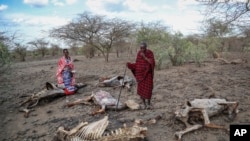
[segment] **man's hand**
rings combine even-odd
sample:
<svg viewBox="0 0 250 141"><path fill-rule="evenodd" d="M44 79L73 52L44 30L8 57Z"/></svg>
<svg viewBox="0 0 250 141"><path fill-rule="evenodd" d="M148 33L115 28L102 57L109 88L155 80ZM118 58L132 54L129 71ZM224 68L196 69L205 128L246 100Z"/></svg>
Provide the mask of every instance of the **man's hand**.
<svg viewBox="0 0 250 141"><path fill-rule="evenodd" d="M141 55L144 60L146 57L143 51L142 53L141 51L140 55Z"/></svg>
<svg viewBox="0 0 250 141"><path fill-rule="evenodd" d="M142 53L140 54L144 60L147 60L145 61L149 62L149 59L145 56L144 52L140 52Z"/></svg>

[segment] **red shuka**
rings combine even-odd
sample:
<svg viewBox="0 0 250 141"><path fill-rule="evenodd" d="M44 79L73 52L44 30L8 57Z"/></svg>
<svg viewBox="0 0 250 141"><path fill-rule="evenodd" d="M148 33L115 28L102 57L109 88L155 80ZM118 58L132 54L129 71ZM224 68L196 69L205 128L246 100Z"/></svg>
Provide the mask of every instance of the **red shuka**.
<svg viewBox="0 0 250 141"><path fill-rule="evenodd" d="M153 81L154 73L155 61L153 52L151 50L147 49L145 53L145 55L149 60L149 62L143 59L144 58L140 55L141 51L140 50L137 54L136 62L134 63L127 63L128 68L131 70L135 77L138 84L137 89L137 93L144 99L151 99L153 87Z"/></svg>

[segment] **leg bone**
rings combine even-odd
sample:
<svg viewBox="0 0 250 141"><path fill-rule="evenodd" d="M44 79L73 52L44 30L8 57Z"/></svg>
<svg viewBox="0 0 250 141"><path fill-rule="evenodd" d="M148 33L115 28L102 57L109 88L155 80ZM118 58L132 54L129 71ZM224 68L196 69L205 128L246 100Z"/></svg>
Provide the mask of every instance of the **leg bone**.
<svg viewBox="0 0 250 141"><path fill-rule="evenodd" d="M199 124L195 125L194 125L190 127L185 129L186 130L180 131L175 133L175 135L178 139L178 141L181 141L182 136L187 133L198 129L204 126L201 125Z"/></svg>

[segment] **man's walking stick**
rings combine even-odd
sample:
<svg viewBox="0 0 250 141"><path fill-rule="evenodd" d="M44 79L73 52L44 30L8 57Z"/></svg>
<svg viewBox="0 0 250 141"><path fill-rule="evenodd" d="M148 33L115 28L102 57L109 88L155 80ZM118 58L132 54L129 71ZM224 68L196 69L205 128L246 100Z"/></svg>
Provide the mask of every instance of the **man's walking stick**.
<svg viewBox="0 0 250 141"><path fill-rule="evenodd" d="M125 69L122 82L122 86L121 86L119 94L118 99L116 106L116 112L117 110L120 98L121 93L123 86L124 81L126 73L127 66L126 65Z"/></svg>

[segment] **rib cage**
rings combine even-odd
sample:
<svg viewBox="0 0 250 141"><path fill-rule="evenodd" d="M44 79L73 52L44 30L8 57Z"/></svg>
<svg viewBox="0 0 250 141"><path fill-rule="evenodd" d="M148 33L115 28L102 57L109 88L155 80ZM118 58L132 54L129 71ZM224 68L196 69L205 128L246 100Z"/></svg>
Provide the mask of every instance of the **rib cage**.
<svg viewBox="0 0 250 141"><path fill-rule="evenodd" d="M85 126L78 131L71 139L71 141L94 141L102 137L102 136L108 125L109 121L108 122L108 118L106 115L104 118L98 121L91 123L86 126Z"/></svg>
<svg viewBox="0 0 250 141"><path fill-rule="evenodd" d="M64 135L60 137L61 136L57 136L62 140L60 141L119 141L129 141L132 139L143 139L146 135L147 127L141 127L135 124L134 126L130 127L126 127L120 128L110 132L106 133L104 133L108 125L109 121L107 116L104 117L104 118L100 120L89 124L82 127L76 132L73 134L68 134L72 131L66 131L58 130L59 132L64 133Z"/></svg>

